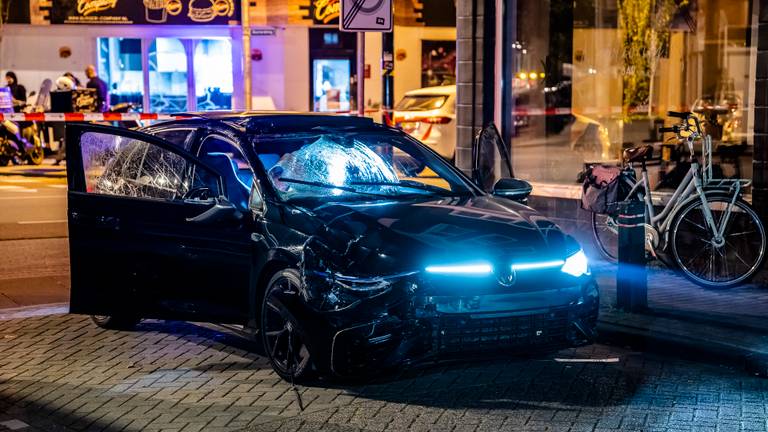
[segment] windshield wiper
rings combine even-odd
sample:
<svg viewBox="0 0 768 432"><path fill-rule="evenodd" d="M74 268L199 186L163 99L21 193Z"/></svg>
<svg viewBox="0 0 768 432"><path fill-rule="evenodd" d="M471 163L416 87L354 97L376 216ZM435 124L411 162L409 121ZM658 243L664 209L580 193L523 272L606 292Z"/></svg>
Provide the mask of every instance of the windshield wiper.
<svg viewBox="0 0 768 432"><path fill-rule="evenodd" d="M360 191L354 188L326 183L311 181L281 177L277 179L282 182L299 184L324 188L331 189L335 189L343 191L382 198L389 198L392 196L388 195Z"/></svg>
<svg viewBox="0 0 768 432"><path fill-rule="evenodd" d="M404 182L402 181L397 183L393 182L351 182L350 184L354 185L367 186L386 186L401 187L420 190L436 193L443 196L450 196L452 192L441 188L416 182Z"/></svg>

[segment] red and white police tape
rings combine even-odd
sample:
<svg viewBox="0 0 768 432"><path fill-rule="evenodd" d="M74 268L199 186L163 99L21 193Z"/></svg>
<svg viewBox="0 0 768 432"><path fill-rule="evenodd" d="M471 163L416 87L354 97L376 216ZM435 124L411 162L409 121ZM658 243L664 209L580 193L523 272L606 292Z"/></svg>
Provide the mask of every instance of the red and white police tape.
<svg viewBox="0 0 768 432"><path fill-rule="evenodd" d="M4 113L0 113L0 121L5 120L20 122L27 121L50 122L80 122L103 121L126 121L149 120L174 120L188 118L190 116L153 113L112 113L106 112L104 113Z"/></svg>
<svg viewBox="0 0 768 432"><path fill-rule="evenodd" d="M4 120L17 121L60 122L127 121L147 120L151 121L164 120L175 120L195 117L192 115L178 114L146 113L112 113L107 112L103 113L0 113L0 121ZM575 111L568 107L543 109L518 107L511 114L515 116L548 116L576 114L606 116L617 115L623 112L621 107L599 108L586 108ZM366 109L365 114L373 114L381 112L384 116L383 120L388 124L399 121L408 120L400 118L392 119L387 111L375 109ZM335 111L328 114L355 115L356 111ZM639 112L637 109L632 112Z"/></svg>

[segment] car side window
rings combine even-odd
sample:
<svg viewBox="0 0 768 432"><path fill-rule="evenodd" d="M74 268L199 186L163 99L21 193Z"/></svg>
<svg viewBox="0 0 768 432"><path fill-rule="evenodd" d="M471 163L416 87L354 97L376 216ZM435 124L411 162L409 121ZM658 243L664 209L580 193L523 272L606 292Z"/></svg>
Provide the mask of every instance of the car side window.
<svg viewBox="0 0 768 432"><path fill-rule="evenodd" d="M208 162L215 166L222 163L222 167L228 174L230 171L234 174L234 178L244 187L249 190L253 181L254 175L249 163L241 150L227 138L217 135L210 135L203 140L197 156L202 160ZM226 163L219 161L219 159L226 159ZM230 165L225 167L224 165Z"/></svg>
<svg viewBox="0 0 768 432"><path fill-rule="evenodd" d="M86 183L86 191L90 193L163 200L184 199L191 193L193 199L209 199L220 195L217 176L176 153L143 141L121 136L95 132L86 132L81 137L80 144Z"/></svg>
<svg viewBox="0 0 768 432"><path fill-rule="evenodd" d="M172 128L170 129L163 129L152 131L151 134L155 136L179 147L179 148L188 149L187 141L191 135L194 130L193 129L179 128Z"/></svg>

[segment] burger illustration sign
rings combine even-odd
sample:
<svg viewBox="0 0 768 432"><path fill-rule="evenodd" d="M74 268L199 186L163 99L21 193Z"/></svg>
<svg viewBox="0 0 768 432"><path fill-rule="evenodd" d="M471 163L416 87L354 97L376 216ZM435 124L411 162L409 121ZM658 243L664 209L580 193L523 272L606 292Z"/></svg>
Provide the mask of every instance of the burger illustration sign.
<svg viewBox="0 0 768 432"><path fill-rule="evenodd" d="M162 24L179 25L200 23L225 25L238 24L240 19L239 1L233 0L54 0L51 9L51 24Z"/></svg>

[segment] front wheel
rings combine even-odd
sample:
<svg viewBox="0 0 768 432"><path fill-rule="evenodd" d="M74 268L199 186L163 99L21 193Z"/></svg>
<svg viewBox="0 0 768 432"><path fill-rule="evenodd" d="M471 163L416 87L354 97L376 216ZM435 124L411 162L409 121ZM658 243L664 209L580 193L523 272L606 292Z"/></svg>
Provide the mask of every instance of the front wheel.
<svg viewBox="0 0 768 432"><path fill-rule="evenodd" d="M309 350L304 341L305 335L303 330L298 321L290 311L287 305L298 297L301 280L299 273L292 269L286 269L274 275L268 284L263 300L261 310L261 331L265 351L275 372L284 379L293 382L299 382L307 379L311 371L311 363Z"/></svg>
<svg viewBox="0 0 768 432"><path fill-rule="evenodd" d="M608 215L604 214L592 213L592 230L596 245L603 256L610 262L616 262L618 258L618 229L617 216Z"/></svg>
<svg viewBox="0 0 768 432"><path fill-rule="evenodd" d="M38 136L34 136L32 148L27 151L27 159L31 165L41 165L44 160L44 149L40 140Z"/></svg>
<svg viewBox="0 0 768 432"><path fill-rule="evenodd" d="M759 218L749 204L739 199L732 206L721 238L717 238L712 232L704 212L704 206L700 199L694 199L680 210L671 226L671 244L676 263L689 279L702 286L712 288L728 288L748 280L760 268L766 252L766 237L765 230ZM707 195L706 200L716 227L720 228L728 211L732 197L724 195Z"/></svg>

